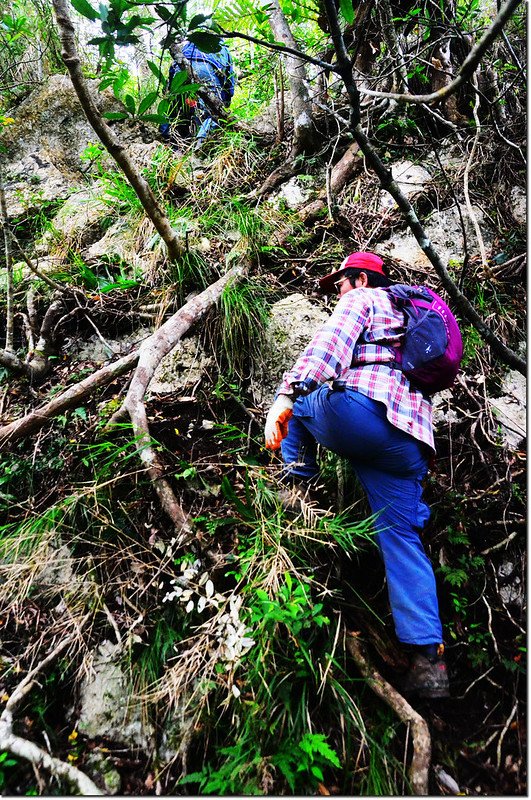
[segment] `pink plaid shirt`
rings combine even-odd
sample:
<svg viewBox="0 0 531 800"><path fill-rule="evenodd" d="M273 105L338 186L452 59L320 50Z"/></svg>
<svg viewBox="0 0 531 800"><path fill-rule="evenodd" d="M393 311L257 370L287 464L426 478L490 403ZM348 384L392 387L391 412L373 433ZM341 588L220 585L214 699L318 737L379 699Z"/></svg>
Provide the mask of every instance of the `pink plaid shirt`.
<svg viewBox="0 0 531 800"><path fill-rule="evenodd" d="M278 393L288 395L292 393L292 384L304 380L312 391L328 380L334 381L334 385L348 387L386 405L388 422L434 449L431 401L411 385L403 373L389 364L395 357L389 343L396 342L404 331L404 314L394 307L387 292L380 289L360 288L348 292L341 297L328 321L319 329L292 369L284 373Z"/></svg>

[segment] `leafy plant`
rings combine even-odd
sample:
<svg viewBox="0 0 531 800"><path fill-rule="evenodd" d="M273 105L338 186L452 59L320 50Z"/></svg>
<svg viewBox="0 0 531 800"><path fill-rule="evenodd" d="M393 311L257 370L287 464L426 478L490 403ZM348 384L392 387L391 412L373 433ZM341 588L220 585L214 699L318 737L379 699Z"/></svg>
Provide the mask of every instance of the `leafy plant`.
<svg viewBox="0 0 531 800"><path fill-rule="evenodd" d="M16 759L12 757L5 751L0 753L0 791L4 788L6 780L6 771L10 771L14 767L16 767L18 763Z"/></svg>

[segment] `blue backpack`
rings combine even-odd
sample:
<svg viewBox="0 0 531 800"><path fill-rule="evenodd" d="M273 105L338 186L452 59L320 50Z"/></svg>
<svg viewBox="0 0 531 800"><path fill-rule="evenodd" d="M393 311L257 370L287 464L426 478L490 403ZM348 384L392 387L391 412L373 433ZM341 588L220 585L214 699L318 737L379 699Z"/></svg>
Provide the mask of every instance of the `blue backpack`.
<svg viewBox="0 0 531 800"><path fill-rule="evenodd" d="M450 387L458 373L463 353L462 339L457 321L447 305L437 294L427 287L396 284L386 288L394 303L405 315L406 332L399 346L395 347L395 366L402 370L411 382L424 393L431 394Z"/></svg>

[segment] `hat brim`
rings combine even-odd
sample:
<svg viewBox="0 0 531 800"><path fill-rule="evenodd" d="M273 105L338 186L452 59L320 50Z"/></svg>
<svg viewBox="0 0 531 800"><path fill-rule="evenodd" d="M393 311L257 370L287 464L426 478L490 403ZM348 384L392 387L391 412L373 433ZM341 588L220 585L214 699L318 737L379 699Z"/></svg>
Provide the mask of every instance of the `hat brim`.
<svg viewBox="0 0 531 800"><path fill-rule="evenodd" d="M334 284L339 280L346 270L347 268L343 269L340 269L329 274L319 279L319 291L324 294L332 294L336 292Z"/></svg>

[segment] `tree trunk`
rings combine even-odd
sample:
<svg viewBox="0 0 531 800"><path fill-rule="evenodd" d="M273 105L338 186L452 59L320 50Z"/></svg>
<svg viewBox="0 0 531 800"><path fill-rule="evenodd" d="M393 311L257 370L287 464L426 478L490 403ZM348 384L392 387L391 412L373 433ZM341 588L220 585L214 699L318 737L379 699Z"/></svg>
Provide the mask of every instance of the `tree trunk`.
<svg viewBox="0 0 531 800"><path fill-rule="evenodd" d="M294 126L293 141L289 159L293 160L296 156L313 152L316 144L315 128L307 86L305 64L303 60L291 55L286 55L286 69L290 86ZM269 20L275 40L289 47L296 49L297 45L284 15L280 7L279 0L271 0L269 7Z"/></svg>

